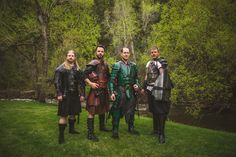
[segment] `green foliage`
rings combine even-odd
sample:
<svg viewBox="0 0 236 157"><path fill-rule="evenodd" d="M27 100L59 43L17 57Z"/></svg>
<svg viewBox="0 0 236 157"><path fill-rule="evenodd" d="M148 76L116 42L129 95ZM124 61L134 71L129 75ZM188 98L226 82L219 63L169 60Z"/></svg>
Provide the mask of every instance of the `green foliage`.
<svg viewBox="0 0 236 157"><path fill-rule="evenodd" d="M235 69L235 62L236 58L235 53L235 46L236 42L234 25L235 21L235 13L233 7L236 4L227 0L223 1L196 1L180 0L178 1L171 1L166 5L164 6L160 23L153 25L153 29L152 34L149 38L149 45L160 45L163 56L169 61L169 63L175 85L172 99L175 104L184 103L188 105L187 112L195 116L199 116L202 108L207 108L221 110L228 107L232 98L233 94L232 92L236 84L231 81L235 79L236 74L233 69ZM228 19L229 15L233 19Z"/></svg>
<svg viewBox="0 0 236 157"><path fill-rule="evenodd" d="M105 17L109 20L107 24L109 27L109 31L112 36L113 45L114 47L121 46L130 46L130 42L132 42L135 34L138 32L139 26L138 28L137 18L135 14L134 10L131 5L131 2L127 0L123 1L119 0L116 0L114 6L114 8L112 12L112 18L108 17ZM109 14L106 15L109 16Z"/></svg>
<svg viewBox="0 0 236 157"><path fill-rule="evenodd" d="M30 64L27 63L23 57L19 57L15 55L11 50L9 53L3 52L1 54L1 60L0 58L1 66L0 74L1 78L0 81L0 85L2 89L26 89L32 86L32 81L28 80L31 76L31 73L27 72L24 71L25 67L30 67ZM24 73L24 75L21 74ZM21 85L21 87L18 86Z"/></svg>
<svg viewBox="0 0 236 157"><path fill-rule="evenodd" d="M32 8L28 7L30 5L27 1L23 1L11 2L2 1L0 6L1 11L0 16L1 21L0 24L0 52L1 68L0 77L2 78L0 82L1 89L15 88L22 89L30 88L34 85L31 79L33 77L31 72L33 71L34 67L32 64L32 59L34 55L34 52L32 52L32 45L38 40L39 34L38 36L39 31L37 29L37 20L32 18L35 16Z"/></svg>
<svg viewBox="0 0 236 157"><path fill-rule="evenodd" d="M233 105L233 100L236 90L236 46L236 34L235 27L236 23L235 12L236 2L228 0L164 0L160 1L152 0L133 0L129 1L113 0L90 0L86 1L82 0L62 0L58 1L52 0L43 0L39 1L42 10L48 18L48 59L49 63L48 72L48 78L42 78L43 68L43 54L44 50L42 33L42 29L36 13L36 1L26 0L12 1L2 0L0 6L1 11L0 16L0 57L1 65L0 78L1 76L0 85L1 89L13 88L28 89L35 88L37 83L43 86L48 82L41 82L53 78L55 68L64 61L66 52L70 49L74 49L76 51L79 64L82 69L94 56L94 50L96 45L100 42L107 47L105 58L107 62L111 65L119 58L118 49L122 46L130 46L133 60L136 61L139 66L141 78L145 71L145 66L149 58L148 48L156 45L160 47L162 56L168 60L170 71L175 84L175 87L172 93L172 100L173 104L178 105L183 104L188 106L186 111L196 117L200 115L203 108L214 109L220 111Z"/></svg>
<svg viewBox="0 0 236 157"><path fill-rule="evenodd" d="M100 28L98 24L95 23L94 18L92 12L92 8L93 4L91 0L88 4L88 2L80 1L70 3L72 4L65 6L59 6L55 8L52 12L51 23L50 22L51 34L51 38L52 42L55 47L53 48L54 53L51 58L50 72L50 76L52 76L56 67L64 61L66 52L71 49L75 50L77 54L77 58L81 67L84 67L87 62L94 57L94 51L98 41Z"/></svg>
<svg viewBox="0 0 236 157"><path fill-rule="evenodd" d="M158 143L158 138L149 134L152 130L152 122L150 118L142 117L136 117L135 123L136 129L140 132L139 136L132 135L127 132L127 125L123 119L121 119L119 130L120 132L120 140L115 140L111 138L111 132L102 132L98 130L99 125L98 118L95 118L95 133L98 137L100 141L98 142L92 142L87 139L87 129L86 124L87 114L84 109L80 118L80 125L76 124L75 128L81 133L77 135L68 134L68 126L65 131L65 138L66 142L63 146L58 144L58 117L56 116L57 106L42 103L32 102L10 101L0 101L0 123L1 127L0 132L0 150L1 156L6 156L11 157L15 156L54 157L62 156L79 157L91 157L95 156L114 157L125 157L130 156L141 157L145 156L172 157L226 157L224 156L231 157L235 156L236 134L183 125L168 121L166 127L166 142L163 146ZM108 120L107 127L111 128L111 120Z"/></svg>

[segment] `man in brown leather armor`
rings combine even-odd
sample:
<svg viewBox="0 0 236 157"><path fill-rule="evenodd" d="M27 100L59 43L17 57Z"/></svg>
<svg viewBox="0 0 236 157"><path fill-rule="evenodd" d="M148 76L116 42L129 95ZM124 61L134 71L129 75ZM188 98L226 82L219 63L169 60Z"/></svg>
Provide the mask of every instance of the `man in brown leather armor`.
<svg viewBox="0 0 236 157"><path fill-rule="evenodd" d="M88 128L88 139L94 141L98 141L98 138L95 136L94 131L94 118L95 114L99 114L99 129L106 132L110 130L105 127L105 113L109 111L109 98L107 84L110 76L108 64L103 60L103 58L105 51L105 47L102 45L98 45L96 48L96 59L92 60L89 64L87 64L84 72L85 78L85 82L91 87L90 90L89 94L87 98L86 108L88 112L87 126Z"/></svg>

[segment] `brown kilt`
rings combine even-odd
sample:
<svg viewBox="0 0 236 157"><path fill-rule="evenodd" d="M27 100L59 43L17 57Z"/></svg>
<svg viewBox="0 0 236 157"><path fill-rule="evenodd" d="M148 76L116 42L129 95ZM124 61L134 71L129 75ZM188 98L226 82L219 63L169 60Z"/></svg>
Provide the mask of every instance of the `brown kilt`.
<svg viewBox="0 0 236 157"><path fill-rule="evenodd" d="M92 114L103 114L109 111L109 96L108 91L105 87L104 89L99 89L97 90L91 89L87 98L86 108L89 113Z"/></svg>
<svg viewBox="0 0 236 157"><path fill-rule="evenodd" d="M65 97L63 97L63 100L59 102L58 107L58 116L60 116L64 117L70 115L76 115L81 112L81 108L80 97L79 98L78 94L69 94Z"/></svg>

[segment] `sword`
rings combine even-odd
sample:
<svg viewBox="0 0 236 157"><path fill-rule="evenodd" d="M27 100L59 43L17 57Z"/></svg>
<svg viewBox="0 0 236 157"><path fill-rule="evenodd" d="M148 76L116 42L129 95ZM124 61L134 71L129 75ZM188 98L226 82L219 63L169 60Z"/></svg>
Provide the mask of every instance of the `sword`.
<svg viewBox="0 0 236 157"><path fill-rule="evenodd" d="M136 103L135 101L136 105L136 110L138 114L139 119L140 117L139 105L138 96L138 92L135 92L136 99L135 97L135 99Z"/></svg>

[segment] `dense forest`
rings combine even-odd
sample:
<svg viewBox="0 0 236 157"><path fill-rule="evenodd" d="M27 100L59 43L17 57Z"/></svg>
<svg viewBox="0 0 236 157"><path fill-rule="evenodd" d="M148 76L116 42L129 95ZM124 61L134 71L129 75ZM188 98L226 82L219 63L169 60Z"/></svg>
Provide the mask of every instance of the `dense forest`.
<svg viewBox="0 0 236 157"><path fill-rule="evenodd" d="M41 99L49 94L54 92L52 81L55 68L64 61L66 50L75 49L79 63L82 69L94 56L94 49L97 44L102 44L106 46L106 61L111 65L119 58L118 51L123 46L129 46L132 53L131 59L138 64L140 71L140 78L142 82L144 76L141 75L144 71L146 62L150 59L149 52L150 47L155 46L160 47L161 55L168 60L169 66L170 74L175 86L172 92L172 105L186 105L186 111L194 116L199 116L203 109L209 109L219 112L235 105L236 87L236 14L236 0L201 0L1 0L0 9L0 85L0 90L16 89L25 90L34 89L37 93L37 98Z"/></svg>

